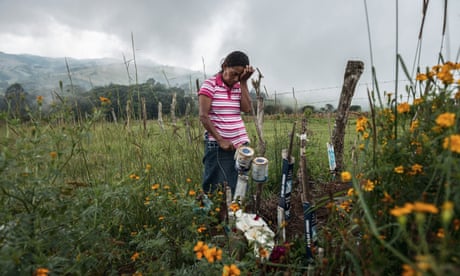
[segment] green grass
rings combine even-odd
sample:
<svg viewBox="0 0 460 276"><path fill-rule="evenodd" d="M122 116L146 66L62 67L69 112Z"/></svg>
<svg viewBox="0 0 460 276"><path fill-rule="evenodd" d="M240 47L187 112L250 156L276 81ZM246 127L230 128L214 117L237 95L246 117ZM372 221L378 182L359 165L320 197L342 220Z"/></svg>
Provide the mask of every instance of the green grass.
<svg viewBox="0 0 460 276"><path fill-rule="evenodd" d="M37 120L22 124L9 120L1 129L1 142L2 150L0 166L2 182L0 202L3 206L0 216L3 228L0 237L0 264L9 274L24 271L32 272L40 267L47 267L57 274L103 273L112 274L124 269L134 272L138 266L145 272L173 271L185 265L193 265L196 261L193 257L193 245L197 240L206 238L212 232L223 236L222 225L216 224L215 215L207 216L197 215L196 210L200 205L191 194L199 191L201 187L203 145L202 130L197 117L192 119L192 141L188 140L185 124L182 120L175 126L169 125L167 121L165 130L161 129L156 121L149 121L145 130L140 122L131 122L130 127L101 120L97 112L89 121L78 123L71 121L64 112L48 121ZM269 179L264 187L264 195L278 194L281 168L281 150L287 147L293 122L299 118L278 116L265 121L264 130L267 147L266 157L269 161ZM316 118L308 127L311 134L308 146L309 162L319 175L312 175L312 179L328 174L325 144L329 137L326 120ZM248 117L246 121L255 148L255 130L252 118ZM130 258L134 252L142 252L142 261L133 262ZM204 236L196 231L198 225L205 225L208 230ZM228 259L232 260L233 249L227 248ZM298 154L298 137L293 151ZM216 209L220 198L213 199Z"/></svg>
<svg viewBox="0 0 460 276"><path fill-rule="evenodd" d="M142 122L131 121L129 126L104 121L104 105L83 122L74 121L67 109L58 107L47 119L33 113L30 122L21 123L2 114L0 168L0 266L6 275L32 274L40 268L49 269L53 275L132 275L138 272L144 275L162 274L187 275L221 275L224 267L235 263L244 274L264 272L271 274L286 272L301 274L307 272L304 241L302 235L286 244L277 243L277 250L286 250L282 259L274 261L261 260L254 254L252 245L246 243L232 221L221 220L223 196L219 193L210 196L209 202L200 192L202 171L203 130L197 118L191 119L190 141L182 118L175 127L165 118L165 130L161 129L156 121L149 121L145 130ZM458 244L460 220L457 207L447 208L449 201L455 207L460 200L458 146L447 148L446 139L457 139L458 119L451 121L444 119L442 128L437 123L438 116L460 118L457 103L449 98L458 87L445 86L441 92L435 90L416 105L411 105L395 119L396 108L377 109L374 117L363 121L351 116L347 125L344 152L344 170L349 171L355 192L339 199L322 199L321 206L327 213L327 220L321 224L316 246L324 249L324 258L315 253L312 269L319 273L391 274L401 272L403 264L416 268L422 258L429 258L430 272L438 274L443 271L453 272L458 266L458 250L448 244ZM267 146L265 156L269 161L269 178L264 187L262 199L277 197L280 189L281 171L281 151L289 145L289 135L296 121L296 134L300 132L301 116L276 115L265 118L264 135ZM332 180L329 170L326 150L334 120L323 114L308 117L307 170L319 189ZM411 208L405 222L392 214L395 209L416 202L424 203L439 211L427 214ZM219 259L204 257L200 259L195 251L200 242L221 252ZM249 116L244 118L252 141L251 146L257 149L257 138L253 118ZM294 141L295 173L299 163L299 139L296 135ZM417 128L412 125L416 114L419 119ZM356 132L356 125L361 124L363 130Z"/></svg>

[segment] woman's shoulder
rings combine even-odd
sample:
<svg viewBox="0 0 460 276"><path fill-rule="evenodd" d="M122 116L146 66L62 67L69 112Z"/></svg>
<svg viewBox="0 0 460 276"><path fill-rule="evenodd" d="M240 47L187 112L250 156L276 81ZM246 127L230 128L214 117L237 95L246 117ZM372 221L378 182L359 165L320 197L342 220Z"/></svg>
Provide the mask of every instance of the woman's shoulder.
<svg viewBox="0 0 460 276"><path fill-rule="evenodd" d="M220 73L216 74L204 80L206 81L203 81L207 83L211 83L215 85L216 85L220 84L218 83L223 81L222 80Z"/></svg>
<svg viewBox="0 0 460 276"><path fill-rule="evenodd" d="M223 85L223 83L222 78L220 74L215 74L217 75L213 75L213 76L206 79L203 84L203 87L212 88L218 87Z"/></svg>
<svg viewBox="0 0 460 276"><path fill-rule="evenodd" d="M202 84L200 89L199 92L200 96L202 94L206 95L210 97L215 93L216 87L218 87L218 78L217 74L204 80L203 84Z"/></svg>

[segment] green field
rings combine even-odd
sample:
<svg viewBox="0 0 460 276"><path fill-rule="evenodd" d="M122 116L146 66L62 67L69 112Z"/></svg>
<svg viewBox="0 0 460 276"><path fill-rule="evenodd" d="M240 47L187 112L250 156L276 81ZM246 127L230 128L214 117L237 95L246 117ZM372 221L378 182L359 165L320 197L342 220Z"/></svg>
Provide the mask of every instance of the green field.
<svg viewBox="0 0 460 276"><path fill-rule="evenodd" d="M0 263L1 275L31 275L46 271L50 275L191 275L303 274L310 273L321 275L390 275L421 272L428 275L457 274L460 270L460 169L460 119L458 80L452 81L447 73L460 70L458 63L448 63L433 67L429 76L419 76L418 84L425 93L415 97L411 103L388 99L388 106L375 106L369 114L354 114L349 119L346 130L343 171L333 181L353 187L344 195L336 196L325 183L331 182L326 149L334 123L334 114L311 114L306 117L308 139L306 152L308 176L318 190L324 189L320 207L324 214L314 242L308 249L313 251L313 258L306 259L307 247L301 230L284 243L279 235L290 223L277 225L271 222L270 227L275 233L275 245L249 243L235 225L235 221L222 219L226 206L221 192L205 196L201 191L203 129L196 117L178 119L175 124L166 114L163 127L156 121L130 121L108 122L105 103L95 103L95 109L82 120L76 120L71 108L60 106L45 116L38 108L24 122L6 113L1 114L0 197ZM267 148L265 156L269 161L269 179L263 186L262 201L270 201L271 207L276 207L281 177L281 150L288 147L292 126L296 121L293 155L299 161L299 132L303 114L291 115L279 114L266 116L263 128ZM252 116L245 116L245 120L255 149L258 141Z"/></svg>

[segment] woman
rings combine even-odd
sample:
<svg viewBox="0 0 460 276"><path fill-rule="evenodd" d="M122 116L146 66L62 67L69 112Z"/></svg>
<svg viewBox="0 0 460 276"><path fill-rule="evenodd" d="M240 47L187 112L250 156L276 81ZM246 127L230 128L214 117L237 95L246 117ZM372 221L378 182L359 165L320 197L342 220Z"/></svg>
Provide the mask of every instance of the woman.
<svg viewBox="0 0 460 276"><path fill-rule="evenodd" d="M255 70L249 64L249 59L247 55L240 51L234 51L227 55L222 64L220 72L205 81L198 92L200 120L205 129L205 151L203 160L204 168L204 173L202 187L205 193L214 192L219 184L227 183L230 187L233 195L234 194L238 176L238 172L235 168L235 164L234 155L239 146L246 144L250 142L247 131L241 116L241 112L251 112L251 100L249 94L247 82Z"/></svg>

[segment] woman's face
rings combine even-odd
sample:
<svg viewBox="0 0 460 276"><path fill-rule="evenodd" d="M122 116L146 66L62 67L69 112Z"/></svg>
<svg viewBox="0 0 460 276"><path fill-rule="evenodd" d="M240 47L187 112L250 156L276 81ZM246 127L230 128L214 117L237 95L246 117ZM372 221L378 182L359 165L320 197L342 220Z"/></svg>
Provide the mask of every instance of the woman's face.
<svg viewBox="0 0 460 276"><path fill-rule="evenodd" d="M233 87L234 85L235 84L240 81L240 77L242 74L244 70L244 67L242 66L235 66L231 67L225 66L223 67L222 78L225 84L229 87Z"/></svg>

